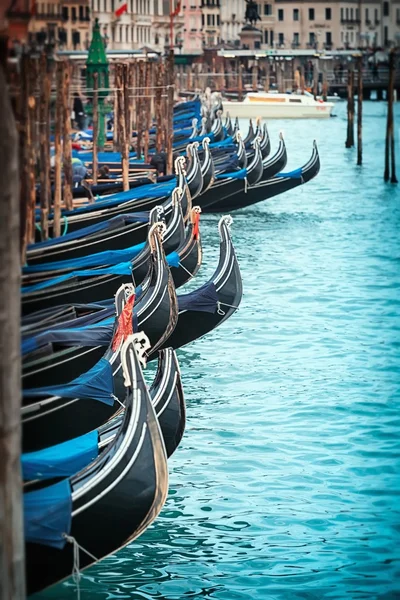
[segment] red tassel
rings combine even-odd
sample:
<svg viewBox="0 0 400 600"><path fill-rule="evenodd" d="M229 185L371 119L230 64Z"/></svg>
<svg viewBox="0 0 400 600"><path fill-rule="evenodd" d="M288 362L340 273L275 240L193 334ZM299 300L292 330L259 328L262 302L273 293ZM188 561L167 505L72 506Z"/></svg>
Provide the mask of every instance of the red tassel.
<svg viewBox="0 0 400 600"><path fill-rule="evenodd" d="M118 319L118 325L113 341L112 350L116 351L122 341L127 339L128 336L133 334L132 316L135 297L135 294L132 294L127 301Z"/></svg>

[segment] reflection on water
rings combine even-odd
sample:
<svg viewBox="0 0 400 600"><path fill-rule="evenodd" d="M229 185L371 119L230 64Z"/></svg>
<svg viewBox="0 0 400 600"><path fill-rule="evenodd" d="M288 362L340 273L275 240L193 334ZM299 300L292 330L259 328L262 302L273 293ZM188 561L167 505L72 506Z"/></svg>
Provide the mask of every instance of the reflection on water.
<svg viewBox="0 0 400 600"><path fill-rule="evenodd" d="M370 102L364 108L364 167L356 168L354 151L345 151L345 105L337 106L338 117L327 121L270 122L272 145L277 146L279 129L284 127L289 159L288 170L307 162L313 137L318 140L323 170L313 183L234 215L233 235L244 278L244 296L241 310L219 329L179 352L188 408L188 425L182 444L170 462L170 493L165 507L155 524L130 546L88 570L81 584L82 598L96 600L209 598L213 600L387 598L400 597L399 529L400 383L400 192L382 183L385 104ZM202 216L205 263L191 289L206 280L216 266L218 253L217 216ZM75 598L75 587L70 581L39 595L43 598L65 600Z"/></svg>

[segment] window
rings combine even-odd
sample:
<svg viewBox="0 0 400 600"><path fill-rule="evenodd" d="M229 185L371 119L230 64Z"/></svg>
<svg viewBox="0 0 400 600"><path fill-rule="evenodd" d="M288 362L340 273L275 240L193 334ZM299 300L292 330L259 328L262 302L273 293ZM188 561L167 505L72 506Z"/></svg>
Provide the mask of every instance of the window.
<svg viewBox="0 0 400 600"><path fill-rule="evenodd" d="M204 28L205 24L205 16L206 15L202 14L202 25Z"/></svg>
<svg viewBox="0 0 400 600"><path fill-rule="evenodd" d="M293 9L293 20L295 21L299 21L299 9Z"/></svg>
<svg viewBox="0 0 400 600"><path fill-rule="evenodd" d="M384 26L384 45L387 46L389 41L388 28L388 26Z"/></svg>
<svg viewBox="0 0 400 600"><path fill-rule="evenodd" d="M383 3L383 16L385 17L389 17L390 12L389 11L389 3L390 2L386 1L384 2Z"/></svg>
<svg viewBox="0 0 400 600"><path fill-rule="evenodd" d="M396 19L398 25L400 22L400 10L399 7L396 11Z"/></svg>
<svg viewBox="0 0 400 600"><path fill-rule="evenodd" d="M327 31L325 35L326 39L326 46L331 46L332 44L332 33L328 31Z"/></svg>
<svg viewBox="0 0 400 600"><path fill-rule="evenodd" d="M378 9L375 9L374 13L375 23L378 24L379 22L379 20Z"/></svg>
<svg viewBox="0 0 400 600"><path fill-rule="evenodd" d="M213 15L215 14L211 15L211 25L214 26L215 24L215 15Z"/></svg>
<svg viewBox="0 0 400 600"><path fill-rule="evenodd" d="M274 32L272 29L270 32L270 46L273 47L274 43Z"/></svg>
<svg viewBox="0 0 400 600"><path fill-rule="evenodd" d="M299 33L297 32L295 33L293 33L293 45L296 47L300 46L299 45Z"/></svg>
<svg viewBox="0 0 400 600"><path fill-rule="evenodd" d="M62 19L64 20L68 20L69 12L68 8L67 6L63 6L62 9Z"/></svg>
<svg viewBox="0 0 400 600"><path fill-rule="evenodd" d="M84 10L83 10L84 8L81 4L79 7L79 20L82 21L84 20Z"/></svg>
<svg viewBox="0 0 400 600"><path fill-rule="evenodd" d="M354 17L353 12L353 8L351 8L350 11L350 18L352 22Z"/></svg>
<svg viewBox="0 0 400 600"><path fill-rule="evenodd" d="M211 24L211 16L209 13L207 16L207 26L210 26Z"/></svg>
<svg viewBox="0 0 400 600"><path fill-rule="evenodd" d="M71 7L71 17L72 21L76 21L76 7Z"/></svg>
<svg viewBox="0 0 400 600"><path fill-rule="evenodd" d="M331 8L325 8L325 20L331 20L332 16L331 15Z"/></svg>
<svg viewBox="0 0 400 600"><path fill-rule="evenodd" d="M284 33L279 33L278 36L278 44L281 45L279 46L284 45Z"/></svg>
<svg viewBox="0 0 400 600"><path fill-rule="evenodd" d="M264 30L264 44L265 44L269 45L268 44L269 39L268 30Z"/></svg>
<svg viewBox="0 0 400 600"><path fill-rule="evenodd" d="M284 9L278 9L278 19L279 21L283 21L284 19Z"/></svg>
<svg viewBox="0 0 400 600"><path fill-rule="evenodd" d="M271 16L272 14L272 5L270 4L265 4L264 7L264 15L267 16Z"/></svg>
<svg viewBox="0 0 400 600"><path fill-rule="evenodd" d="M341 21L345 20L344 19L344 10L345 9L341 8Z"/></svg>
<svg viewBox="0 0 400 600"><path fill-rule="evenodd" d="M309 8L309 20L312 21L315 19L315 9L313 8Z"/></svg>
<svg viewBox="0 0 400 600"><path fill-rule="evenodd" d="M218 27L220 24L220 16L219 13L216 17L216 23Z"/></svg>
<svg viewBox="0 0 400 600"><path fill-rule="evenodd" d="M309 35L309 44L310 46L314 46L315 44L315 34L314 32L310 32Z"/></svg>
<svg viewBox="0 0 400 600"><path fill-rule="evenodd" d="M369 23L370 22L369 17L369 10L367 7L365 10L365 19L366 23Z"/></svg>

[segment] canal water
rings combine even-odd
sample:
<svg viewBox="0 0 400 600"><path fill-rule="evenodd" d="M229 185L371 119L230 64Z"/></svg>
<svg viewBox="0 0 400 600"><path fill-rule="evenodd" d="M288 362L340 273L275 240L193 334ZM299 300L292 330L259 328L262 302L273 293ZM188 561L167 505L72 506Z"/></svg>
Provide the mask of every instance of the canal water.
<svg viewBox="0 0 400 600"><path fill-rule="evenodd" d="M304 164L311 153L313 138L318 140L322 167L318 178L301 188L234 214L232 232L243 276L244 294L241 309L219 329L179 352L189 417L183 442L170 462L170 490L167 502L155 524L130 546L86 571L81 583L81 600L160 599L264 600L400 598L400 189L382 182L386 103L364 103L364 167L356 167L356 150L345 150L345 103L336 105L336 118L318 121L272 121L269 125L273 148L277 146L279 129L284 131L289 157L288 170ZM218 251L217 216L203 216L204 263L193 287L205 281L216 265ZM71 600L77 596L71 580L36 596L44 599Z"/></svg>

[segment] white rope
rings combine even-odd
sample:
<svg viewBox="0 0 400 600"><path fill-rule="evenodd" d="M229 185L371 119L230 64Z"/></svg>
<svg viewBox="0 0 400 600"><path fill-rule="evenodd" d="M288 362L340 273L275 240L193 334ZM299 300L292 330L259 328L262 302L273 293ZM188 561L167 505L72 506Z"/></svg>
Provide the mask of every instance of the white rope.
<svg viewBox="0 0 400 600"><path fill-rule="evenodd" d="M192 273L187 269L186 268L181 262L179 262L179 266L190 275L188 276L192 277L193 275L193 273Z"/></svg>
<svg viewBox="0 0 400 600"><path fill-rule="evenodd" d="M115 401L121 405L121 407L125 409L125 405L120 401L118 397L117 397L113 394L111 394L111 396L114 400Z"/></svg>
<svg viewBox="0 0 400 600"><path fill-rule="evenodd" d="M83 547L79 545L75 538L66 534L63 534L64 539L69 543L73 544L73 566L71 575L74 582L76 586L77 596L77 600L80 600L80 581L81 577L79 557L79 550L82 550L84 552L95 561L100 560L97 558Z"/></svg>
<svg viewBox="0 0 400 600"><path fill-rule="evenodd" d="M222 316L226 314L226 312L221 309L221 306L225 306L236 309L239 309L239 307L218 301L217 304L217 313Z"/></svg>

